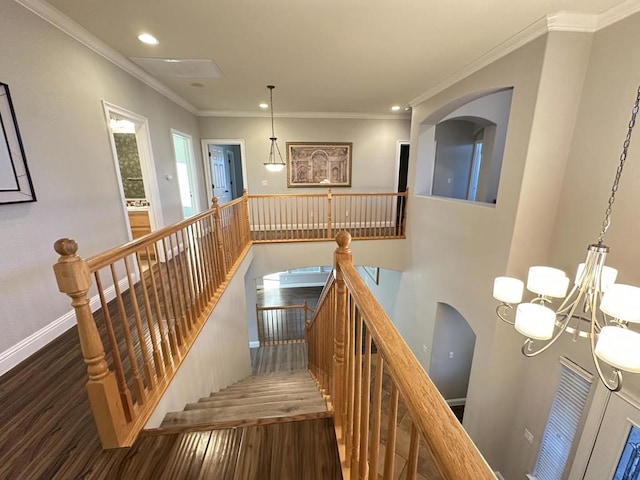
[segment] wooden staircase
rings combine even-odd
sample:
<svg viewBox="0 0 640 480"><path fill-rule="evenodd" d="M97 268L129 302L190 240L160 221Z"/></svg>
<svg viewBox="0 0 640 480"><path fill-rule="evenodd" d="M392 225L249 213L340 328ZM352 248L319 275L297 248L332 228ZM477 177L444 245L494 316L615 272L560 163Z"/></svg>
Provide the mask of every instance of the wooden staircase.
<svg viewBox="0 0 640 480"><path fill-rule="evenodd" d="M160 427L161 430L186 431L206 428L207 430L296 421L329 417L333 414L328 411L327 403L307 370L295 370L284 372L276 372L251 376L207 397L200 399L197 403L187 404L183 411L167 413Z"/></svg>

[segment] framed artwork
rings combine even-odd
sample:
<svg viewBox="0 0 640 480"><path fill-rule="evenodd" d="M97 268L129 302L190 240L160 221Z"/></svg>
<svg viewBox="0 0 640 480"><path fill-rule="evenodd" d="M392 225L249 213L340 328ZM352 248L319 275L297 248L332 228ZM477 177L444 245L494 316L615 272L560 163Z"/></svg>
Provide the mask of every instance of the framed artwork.
<svg viewBox="0 0 640 480"><path fill-rule="evenodd" d="M9 91L8 85L0 82L0 204L9 203L31 202L37 201L27 166L26 159Z"/></svg>
<svg viewBox="0 0 640 480"><path fill-rule="evenodd" d="M300 187L351 187L351 181L352 143L325 143L303 142L287 142L287 184L289 188Z"/></svg>

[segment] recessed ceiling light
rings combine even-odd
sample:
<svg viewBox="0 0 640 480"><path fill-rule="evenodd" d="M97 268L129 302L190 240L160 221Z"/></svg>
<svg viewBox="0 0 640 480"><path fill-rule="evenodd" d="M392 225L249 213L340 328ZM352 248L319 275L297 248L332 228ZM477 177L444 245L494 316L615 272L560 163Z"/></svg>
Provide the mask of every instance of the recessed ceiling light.
<svg viewBox="0 0 640 480"><path fill-rule="evenodd" d="M261 109L265 109L269 108L269 105L266 103L260 103L259 106Z"/></svg>
<svg viewBox="0 0 640 480"><path fill-rule="evenodd" d="M143 33L139 35L138 34L138 39L145 44L156 45L160 42L152 35L147 33Z"/></svg>
<svg viewBox="0 0 640 480"><path fill-rule="evenodd" d="M391 110L394 111L399 111L401 107L399 105L395 105L391 107Z"/></svg>

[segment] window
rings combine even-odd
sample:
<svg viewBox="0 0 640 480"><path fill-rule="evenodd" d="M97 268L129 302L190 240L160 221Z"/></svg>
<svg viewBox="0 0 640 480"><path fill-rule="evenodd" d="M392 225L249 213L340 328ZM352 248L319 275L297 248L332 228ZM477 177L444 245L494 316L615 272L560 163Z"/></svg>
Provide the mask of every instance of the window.
<svg viewBox="0 0 640 480"><path fill-rule="evenodd" d="M560 380L553 401L547 422L534 471L534 478L538 480L562 480L565 468L572 453L573 442L583 416L591 388L592 376L565 358L561 358L562 370Z"/></svg>

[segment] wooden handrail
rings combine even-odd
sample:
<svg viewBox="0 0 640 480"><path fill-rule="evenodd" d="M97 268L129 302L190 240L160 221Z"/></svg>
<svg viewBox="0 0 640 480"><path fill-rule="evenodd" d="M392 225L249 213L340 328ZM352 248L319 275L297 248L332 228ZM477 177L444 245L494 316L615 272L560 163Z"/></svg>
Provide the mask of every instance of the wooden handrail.
<svg viewBox="0 0 640 480"><path fill-rule="evenodd" d="M74 240L65 239L58 240L54 247L60 257L54 267L59 290L71 297L77 320L80 343L88 375L87 392L103 448L130 446L146 423L194 342L227 285L251 245L245 192L243 197L222 206L215 204L212 209L118 247L84 260L76 254L78 246ZM101 307L100 324L96 323L87 294L92 284L91 275L95 276ZM105 289L101 275L108 277ZM107 356L104 342L108 345L111 355Z"/></svg>
<svg viewBox="0 0 640 480"><path fill-rule="evenodd" d="M364 480L384 471L384 478L390 478L394 469L398 403L404 404L412 421L411 428L403 442L408 444L407 478L415 478L421 453L420 442L426 443L436 466L446 480L496 480L495 475L369 289L353 264L349 248L350 235L341 231L336 237L337 246L333 268L336 281L331 284L330 294L318 303L315 322L307 332L309 347L309 369L334 406L335 422L345 478ZM383 368L391 383L387 386L391 401L388 405L387 420L386 450L383 467L378 465L381 423ZM334 339L329 346L322 340L328 336ZM344 284L346 293L341 292L340 283Z"/></svg>

